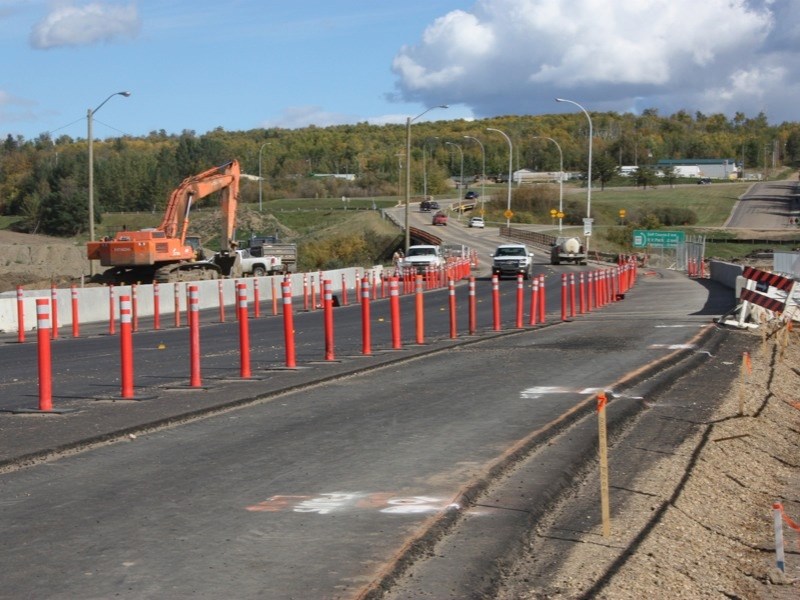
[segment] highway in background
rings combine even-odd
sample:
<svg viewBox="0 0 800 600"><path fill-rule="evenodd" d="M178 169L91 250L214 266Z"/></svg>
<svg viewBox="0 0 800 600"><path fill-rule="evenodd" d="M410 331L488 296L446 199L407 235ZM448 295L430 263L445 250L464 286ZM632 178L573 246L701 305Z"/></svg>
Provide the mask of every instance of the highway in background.
<svg viewBox="0 0 800 600"><path fill-rule="evenodd" d="M724 227L732 229L777 230L797 230L798 223L789 220L800 218L800 192L797 181L773 181L755 183L738 201Z"/></svg>
<svg viewBox="0 0 800 600"><path fill-rule="evenodd" d="M283 369L282 318L273 316L250 320L255 378L238 380L237 323L217 323L207 314L201 332L205 389L188 391L188 334L185 328L135 334L137 401L113 400L119 388L118 338L99 333L77 340L54 341L54 405L78 410L59 416L0 415L0 456L7 461L0 478L0 525L2 532L0 598L338 598L377 597L385 586L396 597L421 593L467 597L485 585L484 571L495 567L522 532L515 516L541 514L594 457L592 418L596 390L614 391L609 409L612 428L635 416L656 393L658 375L673 377L699 360L711 360L718 334L709 324L733 302L732 294L672 272L645 272L624 300L562 323L557 316L560 272L539 259L537 266L550 283L548 325L514 328L515 281L502 281L502 329L493 331L489 281L479 281L479 333L465 335L465 313L459 313L459 339L450 339L447 291L425 294L425 344L415 344L411 297L402 297L404 349L391 351L387 299L371 303L374 353L361 354L361 308L355 305L335 309L337 360L324 364L321 310L295 314L299 369ZM3 407L36 404L35 346L6 340L0 347L0 380ZM421 570L417 588L391 585L407 564L418 564L440 535L457 535L468 522L481 524L479 536L467 536L451 568ZM538 449L536 472L502 504L488 506L474 502L508 468ZM469 234L489 248L496 242L490 229ZM465 285L459 285L458 307L466 307ZM13 461L28 450L34 454L21 465ZM60 447L62 451L46 458L41 451Z"/></svg>

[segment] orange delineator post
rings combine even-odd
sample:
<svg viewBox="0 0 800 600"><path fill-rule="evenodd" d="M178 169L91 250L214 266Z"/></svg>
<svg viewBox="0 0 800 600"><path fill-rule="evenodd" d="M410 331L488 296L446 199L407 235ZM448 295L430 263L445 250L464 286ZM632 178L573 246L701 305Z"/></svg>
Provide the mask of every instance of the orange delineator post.
<svg viewBox="0 0 800 600"><path fill-rule="evenodd" d="M285 281L281 283L282 289L283 310L284 324L285 351L286 363L287 368L296 368L296 359L294 329L293 318L291 281Z"/></svg>
<svg viewBox="0 0 800 600"><path fill-rule="evenodd" d="M450 338L454 340L457 336L457 314L456 307L455 284L452 278L448 283L449 302L450 334Z"/></svg>
<svg viewBox="0 0 800 600"><path fill-rule="evenodd" d="M546 319L546 296L545 281L545 277L543 274L539 276L539 323L545 323Z"/></svg>
<svg viewBox="0 0 800 600"><path fill-rule="evenodd" d="M24 294L22 286L17 286L16 292L17 304L18 337L18 343L25 343L24 311Z"/></svg>
<svg viewBox="0 0 800 600"><path fill-rule="evenodd" d="M370 285L369 280L366 276L361 279L361 296L362 332L362 355L371 355L371 333L370 310Z"/></svg>
<svg viewBox="0 0 800 600"><path fill-rule="evenodd" d="M132 330L132 321L131 298L127 295L121 295L119 299L120 307L120 345L121 367L121 398L132 398L134 395L133 384L133 353Z"/></svg>
<svg viewBox="0 0 800 600"><path fill-rule="evenodd" d="M561 320L566 322L567 318L567 297L568 293L567 286L567 274L563 272L561 279Z"/></svg>
<svg viewBox="0 0 800 600"><path fill-rule="evenodd" d="M73 338L79 337L79 321L78 292L76 287L73 283L71 286L71 298L72 330L72 334Z"/></svg>
<svg viewBox="0 0 800 600"><path fill-rule="evenodd" d="M278 297L275 278L273 277L271 280L271 286L272 308L272 313L275 317L278 313Z"/></svg>
<svg viewBox="0 0 800 600"><path fill-rule="evenodd" d="M50 315L49 302L46 298L36 298L38 357L39 395L39 411L52 411L52 379L51 346Z"/></svg>
<svg viewBox="0 0 800 600"><path fill-rule="evenodd" d="M51 335L53 340L58 339L58 312L57 289L55 285L51 285L51 316L52 324Z"/></svg>
<svg viewBox="0 0 800 600"><path fill-rule="evenodd" d="M114 335L116 331L115 326L116 317L115 314L115 297L114 286L110 284L109 289L109 325L108 332L110 335Z"/></svg>
<svg viewBox="0 0 800 600"><path fill-rule="evenodd" d="M576 296L575 281L575 277L574 273L569 273L569 297L570 317L575 317L576 311Z"/></svg>
<svg viewBox="0 0 800 600"><path fill-rule="evenodd" d="M342 305L347 307L348 303L347 286L346 277L345 273L342 273L341 280L342 278Z"/></svg>
<svg viewBox="0 0 800 600"><path fill-rule="evenodd" d="M539 291L539 281L538 276L533 276L531 283L530 306L529 325L536 325L537 308Z"/></svg>
<svg viewBox="0 0 800 600"><path fill-rule="evenodd" d="M249 327L247 299L247 286L243 283L236 283L237 312L239 325L240 374L242 378L251 378Z"/></svg>
<svg viewBox="0 0 800 600"><path fill-rule="evenodd" d="M260 318L260 291L259 287L258 278L253 278L253 291L254 297L253 301L254 305L254 318Z"/></svg>
<svg viewBox="0 0 800 600"><path fill-rule="evenodd" d="M416 344L424 344L424 308L423 285L423 276L419 274L415 278L416 283L415 288L415 305L416 327Z"/></svg>
<svg viewBox="0 0 800 600"><path fill-rule="evenodd" d="M584 314L586 311L586 294L584 278L584 274L582 271L579 275L579 314Z"/></svg>
<svg viewBox="0 0 800 600"><path fill-rule="evenodd" d="M196 285L189 285L189 308L188 315L190 331L190 387L201 387L200 341L199 320L199 287Z"/></svg>
<svg viewBox="0 0 800 600"><path fill-rule="evenodd" d="M476 282L474 276L470 276L468 287L469 292L468 297L468 305L469 320L468 329L470 335L474 335L477 331L476 312Z"/></svg>
<svg viewBox="0 0 800 600"><path fill-rule="evenodd" d="M153 282L153 293L154 315L154 330L160 330L160 297L159 286L158 282Z"/></svg>
<svg viewBox="0 0 800 600"><path fill-rule="evenodd" d="M392 346L393 350L402 348L401 328L400 319L399 292L399 280L396 276L390 278L389 283L390 307Z"/></svg>
<svg viewBox="0 0 800 600"><path fill-rule="evenodd" d="M181 324L180 303L180 292L178 283L174 283L173 289L174 303L174 325L177 329Z"/></svg>
<svg viewBox="0 0 800 600"><path fill-rule="evenodd" d="M501 313L500 304L499 283L499 279L497 275L493 275L491 280L492 284L493 321L493 330L498 332L501 328Z"/></svg>
<svg viewBox="0 0 800 600"><path fill-rule="evenodd" d="M218 280L218 306L219 322L224 324L225 320L224 293L222 280Z"/></svg>
<svg viewBox="0 0 800 600"><path fill-rule="evenodd" d="M131 287L131 299L132 321L132 331L137 333L138 329L138 307L137 284L133 283Z"/></svg>
<svg viewBox="0 0 800 600"><path fill-rule="evenodd" d="M524 280L522 274L518 274L517 277L516 310L516 328L520 329L523 328L524 314Z"/></svg>
<svg viewBox="0 0 800 600"><path fill-rule="evenodd" d="M334 332L333 307L332 280L323 280L323 291L324 330L325 350L325 361L331 361L335 359L334 348Z"/></svg>

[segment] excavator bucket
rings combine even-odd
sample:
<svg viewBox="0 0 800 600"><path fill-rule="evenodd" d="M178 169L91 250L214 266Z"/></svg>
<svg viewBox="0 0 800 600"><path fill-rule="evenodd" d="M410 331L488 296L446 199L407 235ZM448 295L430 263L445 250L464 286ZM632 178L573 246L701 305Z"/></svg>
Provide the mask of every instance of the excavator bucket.
<svg viewBox="0 0 800 600"><path fill-rule="evenodd" d="M227 277L236 278L242 276L241 258L238 252L232 251L216 253L213 258L213 262L220 268L222 276Z"/></svg>

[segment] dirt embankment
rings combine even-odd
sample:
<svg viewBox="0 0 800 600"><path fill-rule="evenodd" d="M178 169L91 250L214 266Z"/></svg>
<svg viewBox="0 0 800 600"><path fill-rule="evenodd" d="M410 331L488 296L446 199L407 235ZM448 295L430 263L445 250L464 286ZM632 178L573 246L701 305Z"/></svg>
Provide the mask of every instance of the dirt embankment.
<svg viewBox="0 0 800 600"><path fill-rule="evenodd" d="M61 286L66 285L89 273L89 262L85 257L86 253L85 246L77 244L71 240L64 240L47 236L33 235L0 230L0 292L12 290L21 285L26 289L40 289L49 287L51 283Z"/></svg>
<svg viewBox="0 0 800 600"><path fill-rule="evenodd" d="M641 448L653 452L652 468L639 476L629 490L624 505L615 507L611 537L604 538L599 526L586 528L579 522L553 533L545 527L531 535L530 547L506 578L496 600L572 600L577 599L638 600L643 598L681 600L722 599L785 600L800 598L800 532L784 524L785 574L776 568L772 504L779 501L789 519L800 522L800 445L797 440L800 429L800 332L765 324L760 332L762 343L749 362L743 360L741 380L734 382L716 413L672 453L656 448ZM563 552L556 572L548 572L546 585L537 580L540 546L560 539ZM600 488L595 476L582 487L590 494ZM699 402L708 391L697 389Z"/></svg>

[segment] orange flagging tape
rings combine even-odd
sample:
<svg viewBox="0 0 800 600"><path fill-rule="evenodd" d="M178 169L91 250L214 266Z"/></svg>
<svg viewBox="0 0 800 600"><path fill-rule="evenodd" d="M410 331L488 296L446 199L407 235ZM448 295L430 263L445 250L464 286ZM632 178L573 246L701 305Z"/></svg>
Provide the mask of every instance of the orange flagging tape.
<svg viewBox="0 0 800 600"><path fill-rule="evenodd" d="M800 533L800 526L789 517L785 512L783 507L781 503L775 503L775 508L779 509L781 513L783 519L786 524L791 528Z"/></svg>
<svg viewBox="0 0 800 600"><path fill-rule="evenodd" d="M748 351L743 353L743 358L744 364L747 370L748 374L752 374L752 365L751 358Z"/></svg>
<svg viewBox="0 0 800 600"><path fill-rule="evenodd" d="M785 512L781 503L777 502L773 504L773 509L779 510L783 521L792 529L800 534L800 525L793 521ZM800 535L798 535L797 540L797 544L799 550L800 548Z"/></svg>
<svg viewBox="0 0 800 600"><path fill-rule="evenodd" d="M607 402L607 398L604 392L599 392L597 396L597 412L600 412L605 409Z"/></svg>

